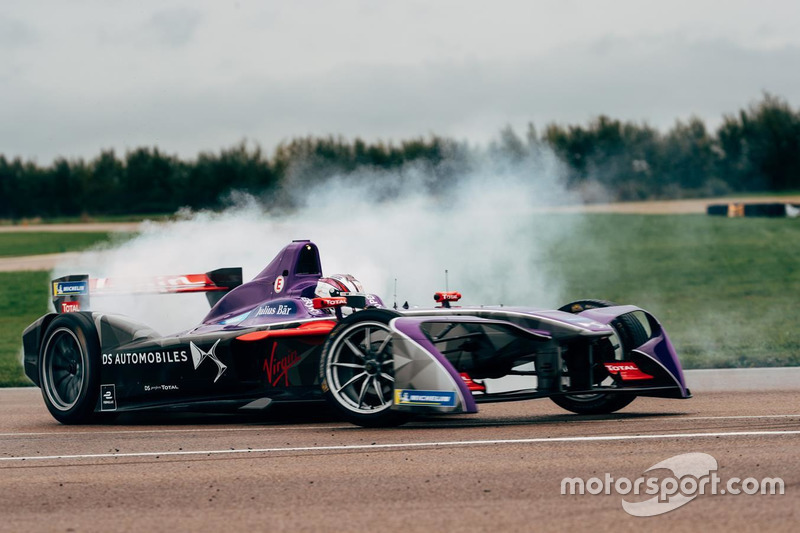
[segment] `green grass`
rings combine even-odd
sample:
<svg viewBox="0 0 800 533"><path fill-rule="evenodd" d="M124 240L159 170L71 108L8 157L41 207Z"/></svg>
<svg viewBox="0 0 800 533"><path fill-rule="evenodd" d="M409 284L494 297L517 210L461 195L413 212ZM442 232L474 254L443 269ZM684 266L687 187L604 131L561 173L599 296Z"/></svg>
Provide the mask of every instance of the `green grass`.
<svg viewBox="0 0 800 533"><path fill-rule="evenodd" d="M800 329L797 324L800 290L800 220L747 218L735 219L701 216L660 216L594 215L581 218L571 238L550 250L547 266L566 280L565 300L593 297L638 305L654 313L669 333L685 366L690 368L800 365Z"/></svg>
<svg viewBox="0 0 800 533"><path fill-rule="evenodd" d="M48 294L47 289L50 278L49 272L0 272L0 386L14 386L31 384L22 372L21 362L21 336L23 329L36 319L48 311ZM111 240L115 241L129 238L129 234L90 233L4 232L0 234L0 257L20 256L82 250L99 243Z"/></svg>
<svg viewBox="0 0 800 533"><path fill-rule="evenodd" d="M0 386L13 386L32 385L24 375L21 363L21 335L23 330L36 319L47 312L48 302L48 294L46 289L49 279L49 272L0 272Z"/></svg>
<svg viewBox="0 0 800 533"><path fill-rule="evenodd" d="M127 233L118 234L86 232L65 233L45 232L0 232L0 257L22 256L84 250L96 244L114 239L123 239L129 237Z"/></svg>

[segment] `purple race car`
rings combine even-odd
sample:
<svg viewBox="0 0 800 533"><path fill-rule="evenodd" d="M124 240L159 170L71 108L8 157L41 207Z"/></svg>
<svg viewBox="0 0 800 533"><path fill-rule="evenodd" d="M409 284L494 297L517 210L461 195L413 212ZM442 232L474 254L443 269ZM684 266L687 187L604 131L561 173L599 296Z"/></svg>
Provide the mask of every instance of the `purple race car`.
<svg viewBox="0 0 800 533"><path fill-rule="evenodd" d="M222 269L204 274L156 278L143 285L71 275L52 281L52 295L56 311L40 318L23 333L25 373L41 388L48 409L61 423L83 423L118 412L163 409L260 411L277 402L328 401L349 421L364 426L392 426L424 413L449 414L478 412L477 403L548 398L567 410L583 414L608 413L621 409L638 396L690 398L675 351L659 322L643 309L595 300L576 301L558 310L503 307L454 307L461 296L457 291L436 293L437 308L402 310L387 309L377 295L364 293L358 280L345 274L323 277L317 246L308 241L295 241L284 248L262 272L245 284L240 269ZM119 291L205 292L213 308L195 328L165 337L147 326L121 316L89 312L89 298Z"/></svg>

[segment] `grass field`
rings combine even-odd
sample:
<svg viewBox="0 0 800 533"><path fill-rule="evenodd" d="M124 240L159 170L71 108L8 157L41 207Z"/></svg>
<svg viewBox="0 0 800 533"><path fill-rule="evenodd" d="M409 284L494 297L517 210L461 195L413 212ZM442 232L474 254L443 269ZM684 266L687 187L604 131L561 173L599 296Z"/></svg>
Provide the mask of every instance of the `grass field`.
<svg viewBox="0 0 800 533"><path fill-rule="evenodd" d="M58 253L82 250L99 243L113 239L124 238L126 234L111 234L102 232L96 233L91 232L81 233L21 232L0 232L0 257L22 256L39 254Z"/></svg>
<svg viewBox="0 0 800 533"><path fill-rule="evenodd" d="M25 327L42 315L47 312L48 300L47 286L49 279L49 272L0 272L0 386L18 386L31 384L23 373L21 363L21 334Z"/></svg>
<svg viewBox="0 0 800 533"><path fill-rule="evenodd" d="M553 278L564 280L564 302L585 298L596 298L636 304L654 313L668 331L685 366L691 368L800 365L800 329L797 325L800 286L800 221L788 219L732 219L699 215L649 216L599 214L595 215L559 215L571 229L571 237L551 247L539 268L548 269ZM46 311L48 272L0 273L0 386L19 385L27 382L20 368L20 334L27 325ZM60 242L79 243L83 235L74 234ZM27 253L43 253L43 240ZM0 245L0 256L6 250Z"/></svg>
<svg viewBox="0 0 800 533"><path fill-rule="evenodd" d="M575 238L552 249L547 267L557 269L566 280L569 300L592 297L639 305L655 314L670 334L685 366L690 368L800 365L800 329L797 324L800 290L800 221L791 219L732 219L699 215L666 216L596 215L584 217L575 232Z"/></svg>
<svg viewBox="0 0 800 533"><path fill-rule="evenodd" d="M49 272L0 272L0 386L11 386L31 384L24 375L20 364L21 334L24 328L40 316L47 312ZM82 250L99 243L115 239L126 239L128 234L84 233L10 232L12 233L0 233L0 257L30 255Z"/></svg>

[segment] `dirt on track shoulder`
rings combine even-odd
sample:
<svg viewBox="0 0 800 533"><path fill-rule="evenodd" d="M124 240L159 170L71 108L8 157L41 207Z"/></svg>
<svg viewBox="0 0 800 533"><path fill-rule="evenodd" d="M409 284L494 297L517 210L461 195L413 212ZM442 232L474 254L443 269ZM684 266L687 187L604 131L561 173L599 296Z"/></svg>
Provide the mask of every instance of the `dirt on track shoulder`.
<svg viewBox="0 0 800 533"><path fill-rule="evenodd" d="M142 224L138 222L108 222L106 223L82 223L60 224L33 224L11 225L0 225L0 233L31 232L55 232L59 233L92 232L135 232L139 230Z"/></svg>
<svg viewBox="0 0 800 533"><path fill-rule="evenodd" d="M598 213L663 215L678 214L705 214L707 206L711 204L750 203L783 203L800 204L800 195L793 195L789 196L752 196L673 200L630 202L620 202L547 208L554 212L577 213Z"/></svg>
<svg viewBox="0 0 800 533"><path fill-rule="evenodd" d="M38 233L42 232L63 233L110 232L108 233L126 232L135 233L141 229L142 223L118 222L101 223L48 224L8 225L0 226L0 233ZM50 271L58 264L75 259L80 256L81 252L66 252L64 253L42 254L26 256L6 257L0 258L0 272L27 271Z"/></svg>
<svg viewBox="0 0 800 533"><path fill-rule="evenodd" d="M39 255L16 257L0 258L0 272L37 271L51 271L58 263L76 259L80 256L81 252L68 252L64 253L46 254Z"/></svg>

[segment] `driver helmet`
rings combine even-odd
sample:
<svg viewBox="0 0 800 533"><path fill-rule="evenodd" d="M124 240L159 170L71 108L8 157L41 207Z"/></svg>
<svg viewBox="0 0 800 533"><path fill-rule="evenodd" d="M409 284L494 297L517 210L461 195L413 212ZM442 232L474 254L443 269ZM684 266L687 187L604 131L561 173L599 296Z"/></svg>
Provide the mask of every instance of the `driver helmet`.
<svg viewBox="0 0 800 533"><path fill-rule="evenodd" d="M318 280L315 291L315 295L322 298L337 296L348 293L363 293L363 286L355 277L349 274L334 274L327 277L323 277Z"/></svg>

